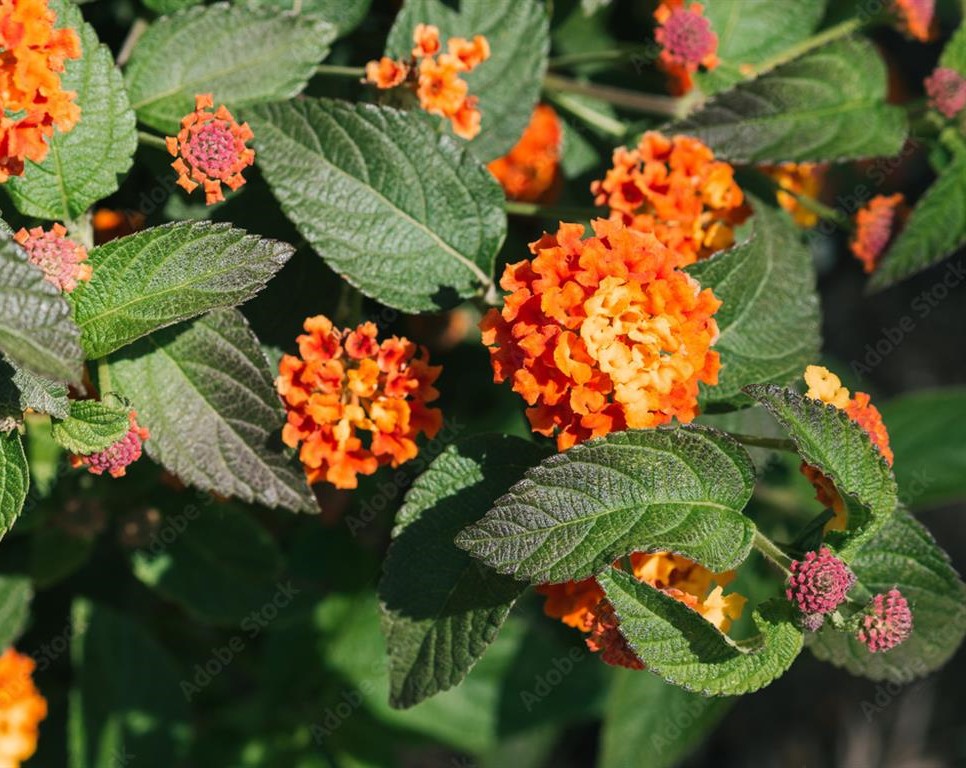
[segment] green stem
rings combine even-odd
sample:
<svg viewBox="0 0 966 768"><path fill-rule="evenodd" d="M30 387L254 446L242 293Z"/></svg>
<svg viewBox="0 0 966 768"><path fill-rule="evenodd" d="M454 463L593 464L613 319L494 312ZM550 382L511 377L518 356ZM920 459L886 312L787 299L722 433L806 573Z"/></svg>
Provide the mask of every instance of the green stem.
<svg viewBox="0 0 966 768"><path fill-rule="evenodd" d="M645 57L647 53L646 49L638 47L637 48L617 49L578 52L566 54L550 59L548 65L550 69L558 69L587 64L606 63L631 59L636 56Z"/></svg>
<svg viewBox="0 0 966 768"><path fill-rule="evenodd" d="M113 392L110 372L108 362L106 356L98 359L96 363L97 377L98 379L97 384L101 401L109 392Z"/></svg>
<svg viewBox="0 0 966 768"><path fill-rule="evenodd" d="M562 92L548 92L546 95L549 101L593 128L597 129L602 133L619 140L623 140L627 133L627 128L622 122L593 109L584 102L574 97L574 95Z"/></svg>
<svg viewBox="0 0 966 768"><path fill-rule="evenodd" d="M346 78L361 79L365 78L365 69L361 67L356 67L332 65L319 65L316 70L316 73L325 76L342 77Z"/></svg>
<svg viewBox="0 0 966 768"><path fill-rule="evenodd" d="M505 208L507 213L513 215L564 221L584 221L593 219L602 215L601 211L585 208L558 206L545 206L533 203L514 201L505 201Z"/></svg>
<svg viewBox="0 0 966 768"><path fill-rule="evenodd" d="M544 90L548 92L567 92L595 98L629 110L675 118L685 115L693 102L689 99L679 99L662 95L646 94L612 86L581 82L554 74L547 74L544 79Z"/></svg>
<svg viewBox="0 0 966 768"><path fill-rule="evenodd" d="M796 193L786 189L780 189L791 196L803 207L822 218L830 221L845 231L850 232L854 230L854 226L848 216L837 210L830 207L807 195Z"/></svg>
<svg viewBox="0 0 966 768"><path fill-rule="evenodd" d="M754 536L753 544L754 548L760 552L767 560L782 570L786 575L790 575L791 559L773 542L757 529Z"/></svg>
<svg viewBox="0 0 966 768"><path fill-rule="evenodd" d="M864 26L866 20L859 17L855 17L839 23L782 51L774 56L756 65L754 69L756 74L761 73L788 62L814 49L840 38L856 32Z"/></svg>
<svg viewBox="0 0 966 768"><path fill-rule="evenodd" d="M167 151L167 146L165 138L143 131L138 131L138 140L140 144L156 148Z"/></svg>
<svg viewBox="0 0 966 768"><path fill-rule="evenodd" d="M795 444L791 439L775 438L737 433L730 432L726 432L735 440L745 445L772 449L790 452L797 452Z"/></svg>

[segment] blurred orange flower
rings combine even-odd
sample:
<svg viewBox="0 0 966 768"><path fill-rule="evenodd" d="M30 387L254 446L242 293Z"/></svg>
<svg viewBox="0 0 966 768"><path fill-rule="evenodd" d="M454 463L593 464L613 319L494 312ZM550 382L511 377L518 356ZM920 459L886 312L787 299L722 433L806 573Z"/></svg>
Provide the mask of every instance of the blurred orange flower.
<svg viewBox="0 0 966 768"><path fill-rule="evenodd" d="M36 752L38 740L38 725L47 715L47 702L38 690L32 678L36 663L28 656L20 653L9 647L0 657L0 765L4 768L17 768Z"/></svg>
<svg viewBox="0 0 966 768"><path fill-rule="evenodd" d="M935 36L936 25L935 20L935 0L892 0L891 9L896 18L897 28L908 36L921 42L931 41Z"/></svg>
<svg viewBox="0 0 966 768"><path fill-rule="evenodd" d="M671 92L679 97L693 88L693 75L701 66L710 71L720 63L717 56L718 37L712 30L710 22L703 14L703 6L695 1L685 8L685 0L663 0L653 15L658 24L655 30L655 39L662 48L657 61L658 66L669 75Z"/></svg>
<svg viewBox="0 0 966 768"><path fill-rule="evenodd" d="M850 243L851 252L862 262L865 273L870 273L874 271L906 216L907 211L904 205L904 197L900 192L889 196L875 196L855 215L856 231Z"/></svg>
<svg viewBox="0 0 966 768"><path fill-rule="evenodd" d="M559 118L551 106L542 104L537 106L526 129L518 142L508 154L489 163L488 168L501 184L508 199L532 202L546 200L558 178L562 139L562 130Z"/></svg>
<svg viewBox="0 0 966 768"><path fill-rule="evenodd" d="M782 163L774 166L762 166L762 170L776 181L783 191L776 192L776 198L780 206L791 214L796 224L803 228L811 228L816 226L819 220L818 215L804 206L796 199L796 195L802 195L812 198L817 198L821 191L827 166L810 163Z"/></svg>

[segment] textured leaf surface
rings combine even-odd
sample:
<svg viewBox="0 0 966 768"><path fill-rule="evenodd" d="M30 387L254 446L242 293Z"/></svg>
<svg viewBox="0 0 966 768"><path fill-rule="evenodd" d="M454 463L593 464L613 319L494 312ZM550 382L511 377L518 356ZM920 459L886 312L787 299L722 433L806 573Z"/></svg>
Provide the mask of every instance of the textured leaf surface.
<svg viewBox="0 0 966 768"><path fill-rule="evenodd" d="M36 375L19 366L8 361L0 359L0 408L5 416L9 415L19 422L20 418L24 411L30 409L38 413L46 413L56 418L66 418L69 413L68 388L66 383Z"/></svg>
<svg viewBox="0 0 966 768"><path fill-rule="evenodd" d="M212 92L216 103L235 107L294 97L304 88L320 61L324 59L335 36L335 27L313 15L283 13L268 9L261 11L244 6L220 3L209 6L198 6L156 21L141 38L133 52L126 71L126 81L132 104L140 121L173 135L182 117L193 110L195 94Z"/></svg>
<svg viewBox="0 0 966 768"><path fill-rule="evenodd" d="M363 22L370 10L372 0L303 0L300 13L314 15L333 25L336 29L338 37L342 37L351 32ZM292 10L292 0L254 0L250 5L261 7L271 7L283 12ZM244 4L244 0L235 0L240 4Z"/></svg>
<svg viewBox="0 0 966 768"><path fill-rule="evenodd" d="M755 611L754 620L760 633L755 642L738 644L719 632L716 627L683 603L624 572L610 568L597 577L620 620L620 631L636 654L649 669L671 683L705 695L737 695L751 692L766 686L788 669L803 648L803 634L795 625L790 603L777 601L765 604Z"/></svg>
<svg viewBox="0 0 966 768"><path fill-rule="evenodd" d="M897 587L909 601L913 615L913 632L902 645L887 652L872 654L851 635L824 630L808 646L817 657L848 669L852 673L876 679L906 682L939 668L954 654L966 634L966 587L950 564L948 556L936 543L929 532L908 513L901 509L895 512L877 535L862 548L850 564L859 580L874 594Z"/></svg>
<svg viewBox="0 0 966 768"><path fill-rule="evenodd" d="M723 434L709 428L683 427L617 433L579 445L543 461L499 499L485 516L460 534L456 543L498 571L537 583L558 582L589 577L629 552L667 550L682 554L718 572L738 566L747 556L754 534L754 524L741 513L753 490L755 472L745 449Z"/></svg>
<svg viewBox="0 0 966 768"><path fill-rule="evenodd" d="M769 72L752 81L741 83L709 100L698 112L668 128L669 132L693 135L705 142L723 159L740 163L789 161L833 161L881 155L894 155L901 149L907 129L903 110L885 103L887 81L885 66L871 43L861 38L846 38L826 45Z"/></svg>
<svg viewBox="0 0 966 768"><path fill-rule="evenodd" d="M14 431L0 436L0 539L10 530L23 508L29 486L29 471L20 435Z"/></svg>
<svg viewBox="0 0 966 768"><path fill-rule="evenodd" d="M30 579L24 576L16 575L1 575L0 580L0 646L6 648L12 646L25 629L30 617L30 605L33 595Z"/></svg>
<svg viewBox="0 0 966 768"><path fill-rule="evenodd" d="M273 384L274 375L256 339L242 315L234 310L218 310L188 324L156 333L109 360L112 382L130 399L141 424L149 429L152 437L144 444L148 454L184 481L218 494L299 511L316 511L316 506L299 463L286 453L279 439L285 415Z"/></svg>
<svg viewBox="0 0 966 768"><path fill-rule="evenodd" d="M89 282L80 284L70 296L86 353L91 358L102 357L153 331L196 316L212 309L236 305L254 296L291 256L294 248L286 243L258 238L228 225L205 222L179 222L160 226L112 241L91 251L90 260L94 274Z"/></svg>
<svg viewBox="0 0 966 768"><path fill-rule="evenodd" d="M29 263L23 250L13 241L4 237L0 241L0 348L12 361L38 374L75 382L80 381L83 356L79 342L79 332L71 317L70 307L55 287L44 279L42 271Z"/></svg>
<svg viewBox="0 0 966 768"><path fill-rule="evenodd" d="M462 528L477 521L500 495L546 455L540 447L519 438L491 435L471 438L448 447L415 482L397 516L397 526L379 589L390 667L390 702L397 707L407 707L459 683L495 638L510 609L527 584L493 572L456 547L453 540Z"/></svg>
<svg viewBox="0 0 966 768"><path fill-rule="evenodd" d="M131 108L120 72L116 69L110 50L100 43L93 28L84 22L79 8L68 0L53 0L49 6L58 14L58 27L69 26L77 30L81 40L82 58L66 61L66 71L61 79L64 90L76 92L76 103L81 109L81 121L68 133L57 131L47 141L51 151L40 165L28 162L23 176L10 178L7 188L16 206L24 215L63 221L78 217L93 204L118 190L118 177L130 168L137 143L134 112Z"/></svg>
<svg viewBox="0 0 966 768"><path fill-rule="evenodd" d="M717 387L701 387L704 403L731 403L747 401L740 388L750 383L786 383L816 358L820 345L820 318L812 256L788 218L759 202L755 206L754 231L751 240L690 267L688 271L706 288L711 288L723 303L716 316L721 334L715 348L721 355L722 367Z"/></svg>
<svg viewBox="0 0 966 768"><path fill-rule="evenodd" d="M500 157L516 144L527 125L538 100L547 64L549 33L546 8L535 0L461 0L457 3L445 3L440 0L407 0L390 33L387 42L387 55L409 57L413 44L412 33L417 23L432 23L439 27L442 39L457 36L470 38L481 33L490 42L491 58L465 77L470 93L479 97L479 108L482 114L480 134L469 143L475 155L485 161Z"/></svg>
<svg viewBox="0 0 966 768"><path fill-rule="evenodd" d="M882 289L931 266L957 251L966 243L966 157L960 157L945 168L914 207L902 229L871 276L868 287L873 290Z"/></svg>
<svg viewBox="0 0 966 768"><path fill-rule="evenodd" d="M897 504L896 481L889 465L872 443L865 431L841 410L775 385L754 385L747 388L747 392L773 414L794 442L802 459L831 479L839 492L853 498L867 510L865 517L856 524L850 519L849 535L839 554L848 560L862 543L872 536L895 509Z"/></svg>
<svg viewBox="0 0 966 768"><path fill-rule="evenodd" d="M52 425L52 435L57 442L67 450L80 455L87 455L101 451L122 439L130 429L129 410L117 404L110 404L94 400L71 400L69 416L61 420L55 420Z"/></svg>
<svg viewBox="0 0 966 768"><path fill-rule="evenodd" d="M453 139L439 136L422 115L366 104L353 105L328 99L308 100L255 107L246 113L256 135L259 165L286 214L326 263L366 294L396 309L415 312L445 308L481 291L491 280L495 255L503 242L506 226L502 190L483 165Z"/></svg>

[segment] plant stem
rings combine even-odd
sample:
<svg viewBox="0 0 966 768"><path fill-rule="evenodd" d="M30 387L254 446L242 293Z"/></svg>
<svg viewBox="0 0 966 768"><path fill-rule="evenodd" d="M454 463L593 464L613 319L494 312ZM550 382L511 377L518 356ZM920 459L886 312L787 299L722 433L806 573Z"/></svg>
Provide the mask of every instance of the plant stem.
<svg viewBox="0 0 966 768"><path fill-rule="evenodd" d="M505 201L505 209L508 214L521 216L554 220L590 220L602 216L601 212L593 209L561 206L545 206L533 203L514 201Z"/></svg>
<svg viewBox="0 0 966 768"><path fill-rule="evenodd" d="M117 67L123 67L129 58L137 42L149 26L148 22L142 18L136 19L123 43L116 60Z"/></svg>
<svg viewBox="0 0 966 768"><path fill-rule="evenodd" d="M97 377L97 386L101 401L108 393L113 391L110 372L106 356L98 359L96 363Z"/></svg>
<svg viewBox="0 0 966 768"><path fill-rule="evenodd" d="M316 74L357 79L363 79L365 76L365 69L361 67L356 67L332 65L319 65L316 70Z"/></svg>
<svg viewBox="0 0 966 768"><path fill-rule="evenodd" d="M544 79L544 90L548 92L567 92L592 97L626 109L674 118L682 117L692 105L690 99L679 99L662 95L646 94L612 86L581 82L554 74L547 74Z"/></svg>
<svg viewBox="0 0 966 768"><path fill-rule="evenodd" d="M781 189L785 192L790 195L803 207L824 219L828 220L847 232L853 231L854 227L850 219L840 211L832 208L807 195L796 193L786 189Z"/></svg>
<svg viewBox="0 0 966 768"><path fill-rule="evenodd" d="M786 575L790 575L791 559L773 542L758 530L756 530L753 542L753 546L770 562L782 570Z"/></svg>
<svg viewBox="0 0 966 768"><path fill-rule="evenodd" d="M761 73L788 62L814 49L832 41L856 32L864 26L866 20L859 17L855 17L839 23L782 51L774 56L755 66L755 74Z"/></svg>
<svg viewBox="0 0 966 768"><path fill-rule="evenodd" d="M790 452L797 452L795 444L791 439L775 438L737 433L729 432L725 432L740 443L746 445Z"/></svg>
<svg viewBox="0 0 966 768"><path fill-rule="evenodd" d="M633 59L636 55L644 59L647 55L647 50L641 47L636 48L614 49L578 52L566 54L550 59L548 65L550 69L557 69L585 64L606 63L614 61L621 61L627 59Z"/></svg>
<svg viewBox="0 0 966 768"><path fill-rule="evenodd" d="M558 107L584 122L588 125L611 137L621 140L627 135L627 128L622 122L595 110L572 95L564 92L548 92L546 95L549 101L553 102Z"/></svg>
<svg viewBox="0 0 966 768"><path fill-rule="evenodd" d="M138 131L138 139L139 143L148 146L167 151L167 145L164 138L144 131Z"/></svg>

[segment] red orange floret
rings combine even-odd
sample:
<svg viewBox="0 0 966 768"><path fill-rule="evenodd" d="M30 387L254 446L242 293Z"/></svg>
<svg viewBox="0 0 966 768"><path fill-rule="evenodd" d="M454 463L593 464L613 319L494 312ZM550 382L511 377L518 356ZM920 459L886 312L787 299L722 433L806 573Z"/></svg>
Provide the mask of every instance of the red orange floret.
<svg viewBox="0 0 966 768"><path fill-rule="evenodd" d="M0 657L0 765L4 768L17 768L36 753L39 733L39 723L47 717L47 702L36 687L32 677L36 664L29 656L19 653L12 648L7 648Z"/></svg>
<svg viewBox="0 0 966 768"><path fill-rule="evenodd" d="M795 196L800 195L816 199L821 192L827 166L810 163L783 163L773 166L765 166L761 169L774 179L781 188L775 195L780 206L790 214L798 226L808 229L816 226L819 220L818 215L801 204Z"/></svg>
<svg viewBox="0 0 966 768"><path fill-rule="evenodd" d="M84 247L67 237L67 229L56 222L50 230L45 232L40 226L29 230L22 228L14 235L14 240L25 249L29 261L43 271L45 279L60 290L66 292L72 292L79 282L91 280L92 272L91 266L85 262L88 255Z"/></svg>
<svg viewBox="0 0 966 768"><path fill-rule="evenodd" d="M80 109L74 101L76 93L62 90L60 74L64 72L66 60L79 58L81 54L80 38L73 29L54 29L57 17L44 0L0 0L0 102L0 183L23 174L25 161L42 162L50 149L46 141L57 130L68 133L80 119Z"/></svg>
<svg viewBox="0 0 966 768"><path fill-rule="evenodd" d="M960 73L953 69L944 67L939 67L923 82L931 106L948 118L953 118L966 107L966 79Z"/></svg>
<svg viewBox="0 0 966 768"><path fill-rule="evenodd" d="M862 262L864 271L869 274L874 271L904 221L907 213L904 203L904 197L900 192L889 196L875 195L856 215L856 231L850 243L850 249L857 259Z"/></svg>
<svg viewBox="0 0 966 768"><path fill-rule="evenodd" d="M935 0L891 0L891 9L896 19L897 26L905 35L922 42L927 42L935 37Z"/></svg>
<svg viewBox="0 0 966 768"><path fill-rule="evenodd" d="M181 120L181 130L176 137L166 137L168 152L177 159L171 165L179 175L177 183L189 194L203 184L207 206L224 200L222 183L234 191L246 183L242 172L254 163L255 151L245 145L255 136L247 123L238 124L225 106L221 105L213 112L207 111L214 106L212 94L200 94L195 97L195 110Z"/></svg>
<svg viewBox="0 0 966 768"><path fill-rule="evenodd" d="M141 457L143 441L147 440L150 436L149 430L138 425L136 418L136 413L132 411L129 416L130 424L129 430L122 439L102 451L90 455L71 456L71 465L76 468L86 466L91 474L100 475L106 472L116 479L125 476L127 467Z"/></svg>
<svg viewBox="0 0 966 768"><path fill-rule="evenodd" d="M623 222L626 226L653 234L680 256L680 266L689 264L734 244L734 227L744 221L750 213L741 190L734 179L734 170L730 164L716 160L712 151L699 140L685 136L668 137L658 132L646 132L635 149L620 147L613 152L613 166L602 180L594 181L591 186L596 205L609 207L610 218Z"/></svg>
<svg viewBox="0 0 966 768"><path fill-rule="evenodd" d="M501 184L508 199L532 202L546 200L558 181L562 141L562 127L556 112L548 105L537 105L528 125L517 144L504 156L489 163L488 168Z"/></svg>
<svg viewBox="0 0 966 768"><path fill-rule="evenodd" d="M507 265L500 284L508 292L502 310L491 309L481 323L483 343L489 347L496 383L509 380L528 405L527 416L534 432L555 437L560 451L578 442L627 428L650 428L676 419L686 423L696 418L698 383L716 384L720 358L711 348L719 333L713 316L721 304L709 289L702 290L696 280L677 268L677 257L650 235L624 227L620 222L599 219L593 222L594 235L583 240L584 226L562 222L557 233L547 234L529 246L534 258Z"/></svg>
<svg viewBox="0 0 966 768"><path fill-rule="evenodd" d="M397 466L416 457L418 450L416 439L421 433L432 439L441 427L442 412L426 405L439 396L433 385L442 368L429 365L427 351L404 338L394 337L378 342L376 325L368 321L352 329L337 330L326 316L318 315L304 321L305 334L298 336L299 356L285 355L281 360L277 388L289 413L282 435L285 444L297 449L310 483L326 481L340 488L356 488L359 475L372 475L380 465Z"/></svg>
<svg viewBox="0 0 966 768"><path fill-rule="evenodd" d="M693 75L701 66L710 71L719 64L717 54L718 39L711 27L710 21L703 15L703 5L695 2L685 6L685 0L664 0L653 14L658 24L655 30L655 39L662 48L657 61L658 66L669 75L671 92L675 95L682 95L693 88Z"/></svg>

